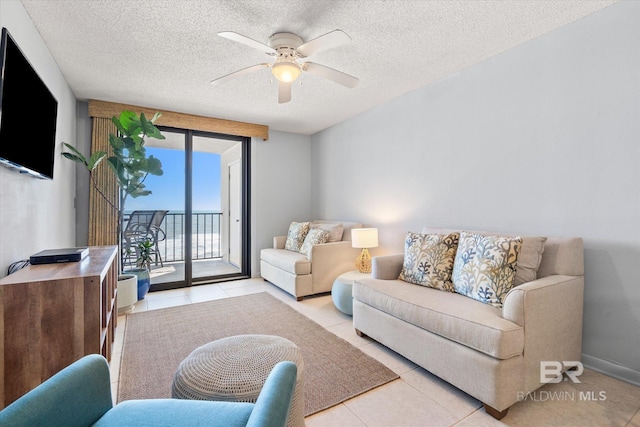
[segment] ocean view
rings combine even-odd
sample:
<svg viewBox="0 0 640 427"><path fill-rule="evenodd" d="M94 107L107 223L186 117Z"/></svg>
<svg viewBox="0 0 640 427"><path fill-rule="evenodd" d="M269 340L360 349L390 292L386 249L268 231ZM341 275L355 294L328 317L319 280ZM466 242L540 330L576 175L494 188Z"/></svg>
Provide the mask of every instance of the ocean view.
<svg viewBox="0 0 640 427"><path fill-rule="evenodd" d="M194 211L192 215L192 259L205 259L221 257L220 222L222 216L221 212L201 211ZM185 215L184 211L169 211L166 215L160 227L162 231L159 235L158 250L165 262L178 261L183 261L185 256L185 247L186 243L185 228ZM132 212L125 212L125 220Z"/></svg>

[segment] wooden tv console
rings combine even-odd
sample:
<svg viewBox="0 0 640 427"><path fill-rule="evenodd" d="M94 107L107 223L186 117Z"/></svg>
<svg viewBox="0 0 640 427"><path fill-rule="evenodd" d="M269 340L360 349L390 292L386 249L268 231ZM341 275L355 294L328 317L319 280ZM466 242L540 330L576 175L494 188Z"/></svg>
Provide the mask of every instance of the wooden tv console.
<svg viewBox="0 0 640 427"><path fill-rule="evenodd" d="M82 261L56 264L30 265L0 280L0 408L3 408L59 371L85 355L95 353L101 354L110 360L117 321L117 246L90 247L89 255Z"/></svg>

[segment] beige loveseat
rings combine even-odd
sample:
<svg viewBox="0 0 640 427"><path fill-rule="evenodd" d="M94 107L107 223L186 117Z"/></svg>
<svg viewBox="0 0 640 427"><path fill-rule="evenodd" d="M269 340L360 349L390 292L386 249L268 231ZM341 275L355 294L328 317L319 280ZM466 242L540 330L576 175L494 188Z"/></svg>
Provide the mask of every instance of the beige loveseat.
<svg viewBox="0 0 640 427"><path fill-rule="evenodd" d="M541 361L561 362L581 360L581 347L584 278L583 243L581 238L548 237L544 243L536 279L515 287L508 292L501 309L460 294L408 283L397 278L403 267L403 254L374 257L372 278L356 280L353 287L353 323L358 335L367 335L481 401L488 413L499 419L505 415L510 406L541 386ZM518 259L518 268L536 267L536 254L525 238ZM447 233L454 230L426 229L422 233ZM497 233L475 232L484 235Z"/></svg>
<svg viewBox="0 0 640 427"><path fill-rule="evenodd" d="M341 274L355 269L355 262L361 250L351 247L351 229L356 228L362 228L362 224L353 222L320 220L311 221L312 228L316 224L342 224L343 231L340 241L330 242L313 245L307 256L307 254L285 249L286 236L276 236L273 240L273 248L262 249L260 257L261 275L264 279L270 282L296 297L299 302L306 296L330 292L334 281Z"/></svg>

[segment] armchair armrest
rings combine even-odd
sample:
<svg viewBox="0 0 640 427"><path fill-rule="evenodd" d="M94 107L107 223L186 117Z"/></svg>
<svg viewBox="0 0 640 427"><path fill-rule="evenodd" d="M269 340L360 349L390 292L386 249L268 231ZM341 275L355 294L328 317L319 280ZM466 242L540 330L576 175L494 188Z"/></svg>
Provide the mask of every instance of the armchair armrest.
<svg viewBox="0 0 640 427"><path fill-rule="evenodd" d="M100 355L94 354L84 357L65 368L32 390L15 401L0 412L0 425L19 427L27 427L56 425L74 427L93 425L101 416L112 408L112 402L109 369L106 359Z"/></svg>
<svg viewBox="0 0 640 427"><path fill-rule="evenodd" d="M286 238L288 236L277 236L273 238L273 248L276 249L283 249L285 248Z"/></svg>
<svg viewBox="0 0 640 427"><path fill-rule="evenodd" d="M286 425L290 410L294 394L297 376L297 367L295 363L288 361L277 363L267 378L260 393L247 423L247 427L280 427Z"/></svg>
<svg viewBox="0 0 640 427"><path fill-rule="evenodd" d="M395 255L377 256L372 258L372 277L376 279L390 280L394 280L398 278L402 269L404 258L404 254L393 254Z"/></svg>
<svg viewBox="0 0 640 427"><path fill-rule="evenodd" d="M337 262L339 262L347 260L353 264L353 268L355 269L355 261L359 252L359 249L353 248L350 241L338 241L313 245L309 253L309 259L312 264L312 269L316 271L316 267L321 270L329 267Z"/></svg>
<svg viewBox="0 0 640 427"><path fill-rule="evenodd" d="M309 259L311 262L312 284L312 289L313 293L327 292L331 291L333 283L338 276L348 271L356 269L355 262L360 250L352 247L351 241L339 241L314 245L309 252Z"/></svg>
<svg viewBox="0 0 640 427"><path fill-rule="evenodd" d="M551 275L513 288L507 295L504 301L502 312L504 318L524 327L525 385L527 391L537 389L540 385L540 361L581 361L583 309L584 276Z"/></svg>

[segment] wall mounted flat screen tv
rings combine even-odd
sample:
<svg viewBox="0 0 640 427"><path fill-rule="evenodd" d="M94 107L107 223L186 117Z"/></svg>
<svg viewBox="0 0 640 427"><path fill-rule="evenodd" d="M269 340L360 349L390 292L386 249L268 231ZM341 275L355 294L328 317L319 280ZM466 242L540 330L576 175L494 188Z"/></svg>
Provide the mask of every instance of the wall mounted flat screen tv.
<svg viewBox="0 0 640 427"><path fill-rule="evenodd" d="M0 46L0 164L36 177L46 179L53 179L57 109L57 101L22 52L9 33L6 28L2 28Z"/></svg>

